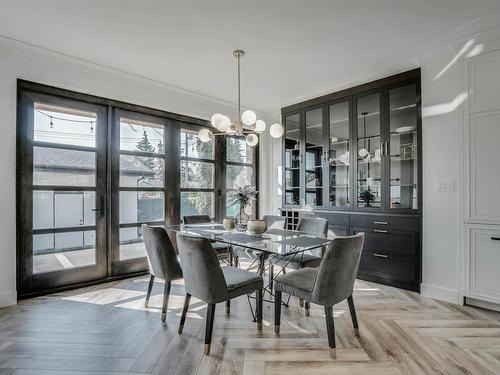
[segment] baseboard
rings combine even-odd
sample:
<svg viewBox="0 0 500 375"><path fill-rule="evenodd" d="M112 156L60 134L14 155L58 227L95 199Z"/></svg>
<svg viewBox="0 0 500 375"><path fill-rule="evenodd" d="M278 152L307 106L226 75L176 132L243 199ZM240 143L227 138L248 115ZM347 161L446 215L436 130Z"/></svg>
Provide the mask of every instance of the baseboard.
<svg viewBox="0 0 500 375"><path fill-rule="evenodd" d="M494 303L487 301L477 299L473 298L467 297L465 299L465 303L468 305L474 306L490 310L494 310L495 311L500 312L500 304Z"/></svg>
<svg viewBox="0 0 500 375"><path fill-rule="evenodd" d="M455 290L436 286L422 283L421 286L421 295L442 301L449 302L455 304L460 304L460 298L458 290Z"/></svg>
<svg viewBox="0 0 500 375"><path fill-rule="evenodd" d="M0 293L0 307L4 307L13 305L17 304L17 295L16 291L9 291L11 292L6 292Z"/></svg>

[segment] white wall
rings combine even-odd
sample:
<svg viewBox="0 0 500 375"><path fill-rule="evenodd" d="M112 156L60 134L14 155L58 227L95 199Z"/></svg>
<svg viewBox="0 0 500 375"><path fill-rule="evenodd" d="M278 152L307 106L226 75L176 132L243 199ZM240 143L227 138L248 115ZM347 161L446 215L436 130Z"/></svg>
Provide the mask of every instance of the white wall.
<svg viewBox="0 0 500 375"><path fill-rule="evenodd" d="M16 208L16 185L16 79L20 78L85 93L187 115L208 119L214 112L223 112L234 117L235 105L189 92L154 81L135 76L48 51L0 37L0 135L0 199L0 236L1 240L0 251L0 307L16 303ZM262 201L266 200L266 192L262 191Z"/></svg>

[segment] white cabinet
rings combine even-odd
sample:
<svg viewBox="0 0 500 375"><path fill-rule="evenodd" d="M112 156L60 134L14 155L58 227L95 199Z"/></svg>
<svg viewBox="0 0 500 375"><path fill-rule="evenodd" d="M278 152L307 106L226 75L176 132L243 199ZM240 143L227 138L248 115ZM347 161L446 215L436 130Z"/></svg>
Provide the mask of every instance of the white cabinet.
<svg viewBox="0 0 500 375"><path fill-rule="evenodd" d="M490 302L500 307L500 138L500 50L495 50L466 60L468 104L465 111L464 168L464 235L464 269L465 273L464 294L467 299Z"/></svg>
<svg viewBox="0 0 500 375"><path fill-rule="evenodd" d="M468 277L467 296L491 302L498 303L500 299L500 229L495 229L491 226L468 226L466 236L469 250L468 269Z"/></svg>

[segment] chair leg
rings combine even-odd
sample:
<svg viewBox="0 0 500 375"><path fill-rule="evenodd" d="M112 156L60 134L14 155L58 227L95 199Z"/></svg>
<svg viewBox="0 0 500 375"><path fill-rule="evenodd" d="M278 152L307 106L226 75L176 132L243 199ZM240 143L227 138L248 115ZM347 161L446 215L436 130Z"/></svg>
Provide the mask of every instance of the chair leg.
<svg viewBox="0 0 500 375"><path fill-rule="evenodd" d="M328 307L324 306L325 313L327 330L329 347L330 347L330 355L332 359L336 359L336 352L335 335L335 331L333 313L333 307Z"/></svg>
<svg viewBox="0 0 500 375"><path fill-rule="evenodd" d="M230 266L234 266L234 259L233 254L232 247L228 247L229 255L229 260Z"/></svg>
<svg viewBox="0 0 500 375"><path fill-rule="evenodd" d="M225 304L225 311L226 315L230 315L230 300L227 300Z"/></svg>
<svg viewBox="0 0 500 375"><path fill-rule="evenodd" d="M351 316L353 324L355 335L359 337L359 328L357 318L356 311L352 295L351 296L347 298L348 303Z"/></svg>
<svg viewBox="0 0 500 375"><path fill-rule="evenodd" d="M299 299L299 305L301 308L304 307L304 300L303 299Z"/></svg>
<svg viewBox="0 0 500 375"><path fill-rule="evenodd" d="M185 323L186 317L189 307L191 295L190 294L186 294L184 305L181 317L179 326L178 331L179 334L182 334L184 325Z"/></svg>
<svg viewBox="0 0 500 375"><path fill-rule="evenodd" d="M264 290L260 289L256 291L256 314L257 328L260 332L262 330L262 326L263 306L263 291Z"/></svg>
<svg viewBox="0 0 500 375"><path fill-rule="evenodd" d="M304 304L305 306L305 316L309 317L310 315L310 303L307 301L306 300Z"/></svg>
<svg viewBox="0 0 500 375"><path fill-rule="evenodd" d="M280 291L275 291L275 329L274 327L275 333L279 333L280 331L281 310L281 308L282 292Z"/></svg>
<svg viewBox="0 0 500 375"><path fill-rule="evenodd" d="M210 353L212 335L214 318L215 314L215 309L216 305L214 304L208 304L207 309L206 322L205 341L204 354L207 355Z"/></svg>
<svg viewBox="0 0 500 375"><path fill-rule="evenodd" d="M271 291L273 290L274 274L274 266L271 260L269 260L269 287Z"/></svg>
<svg viewBox="0 0 500 375"><path fill-rule="evenodd" d="M168 307L168 303L171 287L171 282L169 281L165 281L164 289L164 293L162 306L161 319L162 322L165 322L166 320L167 311Z"/></svg>
<svg viewBox="0 0 500 375"><path fill-rule="evenodd" d="M150 275L150 280L148 286L148 288L145 301L145 307L148 308L149 302L149 301L151 294L154 282L155 277L154 275Z"/></svg>

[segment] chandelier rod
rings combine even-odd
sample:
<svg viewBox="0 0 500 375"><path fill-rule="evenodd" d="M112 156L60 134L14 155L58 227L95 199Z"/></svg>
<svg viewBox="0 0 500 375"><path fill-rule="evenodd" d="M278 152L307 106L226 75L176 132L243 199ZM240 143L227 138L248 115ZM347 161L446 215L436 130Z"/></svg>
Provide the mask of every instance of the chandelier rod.
<svg viewBox="0 0 500 375"><path fill-rule="evenodd" d="M237 122L240 122L241 116L241 78L240 57L244 55L244 51L240 50L236 50L232 53L237 59L237 77L238 75L237 84L238 85L237 90L238 114L238 118Z"/></svg>

